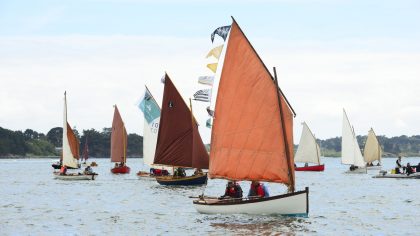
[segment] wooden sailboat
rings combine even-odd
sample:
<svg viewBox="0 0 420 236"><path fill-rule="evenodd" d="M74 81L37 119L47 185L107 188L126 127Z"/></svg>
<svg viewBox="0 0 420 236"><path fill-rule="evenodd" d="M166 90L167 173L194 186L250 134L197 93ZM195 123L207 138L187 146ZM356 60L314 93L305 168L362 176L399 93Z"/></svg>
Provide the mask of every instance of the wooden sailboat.
<svg viewBox="0 0 420 236"><path fill-rule="evenodd" d="M320 165L320 149L315 137L305 122L302 123L303 127L302 134L300 140L298 148L295 155L294 160L295 162L312 163L316 165L310 166L305 165L304 167L295 167L295 171L324 171L324 164Z"/></svg>
<svg viewBox="0 0 420 236"><path fill-rule="evenodd" d="M233 180L264 181L285 184L288 188L288 193L262 198L223 199L202 196L193 203L199 213L219 213L232 214L236 213L257 214L274 214L300 216L306 216L309 210L308 203L309 187L302 191L295 191L295 180L293 160L293 119L294 113L286 98L279 88L276 75L272 76L240 28L233 18L220 80L215 108L211 144L209 178L215 178Z"/></svg>
<svg viewBox="0 0 420 236"><path fill-rule="evenodd" d="M193 116L190 110L167 74L165 74L164 89L158 135L154 160L154 164L186 168L208 169L209 157L202 140L198 131L198 125ZM206 183L207 179L207 174L201 173L191 176L175 176L175 172L173 176L167 176L155 177L158 183L164 185L197 185Z"/></svg>
<svg viewBox="0 0 420 236"><path fill-rule="evenodd" d="M127 174L130 172L130 168L126 164L127 139L127 133L122 119L118 109L116 105L114 105L114 113L112 125L111 138L111 162L115 163L115 167L111 169L111 172L115 174Z"/></svg>
<svg viewBox="0 0 420 236"><path fill-rule="evenodd" d="M69 169L76 169L80 168L80 164L78 163L79 157L79 141L70 126L67 120L67 109L66 92L64 95L64 118L63 127L62 150L62 165ZM97 174L92 172L90 173L66 173L54 172L55 179L68 180L93 180Z"/></svg>
<svg viewBox="0 0 420 236"><path fill-rule="evenodd" d="M85 161L82 163L86 164L86 162L89 157L88 141L87 137L86 136L85 141L84 147L83 149L81 161Z"/></svg>
<svg viewBox="0 0 420 236"><path fill-rule="evenodd" d="M159 167L153 164L155 153L158 133L159 129L160 115L160 108L156 101L149 90L146 85L146 89L144 97L140 104L140 108L144 115L143 143L143 162L150 167L150 171L140 171L136 174L140 177L153 177L157 176L168 175L168 171L162 167Z"/></svg>
<svg viewBox="0 0 420 236"><path fill-rule="evenodd" d="M366 164L364 160L355 135L354 130L350 124L349 120L344 109L343 110L343 115L342 138L342 154L341 152L342 157L341 159L343 164L351 165L350 170L345 173L367 173Z"/></svg>
<svg viewBox="0 0 420 236"><path fill-rule="evenodd" d="M382 150L376 135L372 127L369 131L367 139L365 144L364 151L364 159L367 164L368 171L370 169L381 169L381 162ZM378 161L377 164L373 164L374 161Z"/></svg>

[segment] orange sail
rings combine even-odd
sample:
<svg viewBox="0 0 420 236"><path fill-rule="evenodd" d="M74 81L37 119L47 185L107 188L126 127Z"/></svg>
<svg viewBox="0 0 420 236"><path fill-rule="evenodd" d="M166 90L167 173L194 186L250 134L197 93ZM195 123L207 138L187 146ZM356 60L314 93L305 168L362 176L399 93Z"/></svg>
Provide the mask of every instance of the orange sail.
<svg viewBox="0 0 420 236"><path fill-rule="evenodd" d="M80 147L79 141L73 131L68 122L67 124L67 136L69 143L71 152L72 152L74 158L78 160L79 160L80 155L79 152L79 145Z"/></svg>
<svg viewBox="0 0 420 236"><path fill-rule="evenodd" d="M189 109L185 102L170 79L168 75L165 75L165 83L162 104L159 129L154 162L156 164L207 169L209 164L209 157L202 140L198 131L198 126Z"/></svg>
<svg viewBox="0 0 420 236"><path fill-rule="evenodd" d="M123 122L118 109L116 105L114 107L114 113L112 125L111 142L111 162L126 162L127 137L127 133Z"/></svg>
<svg viewBox="0 0 420 236"><path fill-rule="evenodd" d="M294 189L293 142L293 113L284 96L280 93L275 81L248 40L235 21L233 21L228 42L219 85L215 109L211 143L209 174L211 178L219 178L237 180L252 180L283 183Z"/></svg>

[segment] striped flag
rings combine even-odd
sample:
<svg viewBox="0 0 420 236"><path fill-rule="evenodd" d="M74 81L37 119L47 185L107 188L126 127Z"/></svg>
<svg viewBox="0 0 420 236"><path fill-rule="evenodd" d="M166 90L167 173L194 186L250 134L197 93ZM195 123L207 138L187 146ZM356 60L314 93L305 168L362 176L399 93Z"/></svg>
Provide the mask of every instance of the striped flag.
<svg viewBox="0 0 420 236"><path fill-rule="evenodd" d="M202 89L204 90L200 90L196 92L193 96L194 96L194 100L206 102L210 102L211 96L211 89Z"/></svg>
<svg viewBox="0 0 420 236"><path fill-rule="evenodd" d="M224 42L226 39L228 34L231 27L230 25L226 26L219 27L215 30L214 31L211 35L211 39L212 43L213 43L215 35L216 34L223 38Z"/></svg>
<svg viewBox="0 0 420 236"><path fill-rule="evenodd" d="M200 76L198 79L198 83L212 86L214 81L214 76Z"/></svg>

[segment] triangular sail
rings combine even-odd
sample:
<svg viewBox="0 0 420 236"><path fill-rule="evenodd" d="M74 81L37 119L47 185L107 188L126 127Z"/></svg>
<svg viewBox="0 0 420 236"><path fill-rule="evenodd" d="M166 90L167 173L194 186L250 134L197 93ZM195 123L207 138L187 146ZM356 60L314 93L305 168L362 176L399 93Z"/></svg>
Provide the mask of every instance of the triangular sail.
<svg viewBox="0 0 420 236"><path fill-rule="evenodd" d="M370 162L377 161L381 162L381 160L382 152L381 147L373 129L371 128L369 131L364 150L364 158L365 162Z"/></svg>
<svg viewBox="0 0 420 236"><path fill-rule="evenodd" d="M354 165L360 167L364 167L365 163L358 144L356 136L355 136L353 128L351 126L345 111L343 109L343 115L342 138L342 162L343 164L347 164Z"/></svg>
<svg viewBox="0 0 420 236"><path fill-rule="evenodd" d="M154 159L156 147L158 133L159 129L160 115L161 111L159 106L151 94L147 87L146 88L145 94L142 101L140 102L139 106L144 115L143 148L143 160L146 165L152 166Z"/></svg>
<svg viewBox="0 0 420 236"><path fill-rule="evenodd" d="M168 165L186 167L190 167L208 169L209 157L198 131L198 126L189 109L185 102L170 79L168 75L165 75L165 82L162 104L162 106L159 129L155 155L154 164Z"/></svg>
<svg viewBox="0 0 420 236"><path fill-rule="evenodd" d="M302 134L300 140L299 145L294 158L295 162L302 162L309 163L320 164L320 149L315 137L314 136L305 122L301 125L303 125Z"/></svg>
<svg viewBox="0 0 420 236"><path fill-rule="evenodd" d="M67 105L66 94L65 92L64 103L63 126L62 151L62 155L63 165L68 166L66 167L78 168L79 150L79 142L71 127L67 121Z"/></svg>
<svg viewBox="0 0 420 236"><path fill-rule="evenodd" d="M127 137L127 133L122 119L120 115L119 111L116 105L114 107L114 113L112 125L111 140L111 162L126 162Z"/></svg>
<svg viewBox="0 0 420 236"><path fill-rule="evenodd" d="M281 94L279 99L278 89L271 75L235 21L233 21L231 29L221 75L215 109L211 143L209 174L211 178L218 178L240 180L254 180L283 183L293 188L294 184L293 151L293 114L284 96Z"/></svg>

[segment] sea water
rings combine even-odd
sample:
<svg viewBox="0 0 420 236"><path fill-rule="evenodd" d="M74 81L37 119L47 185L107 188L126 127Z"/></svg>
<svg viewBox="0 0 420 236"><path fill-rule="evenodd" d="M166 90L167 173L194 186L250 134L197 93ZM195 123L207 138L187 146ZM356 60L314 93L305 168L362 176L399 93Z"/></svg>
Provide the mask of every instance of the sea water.
<svg viewBox="0 0 420 236"><path fill-rule="evenodd" d="M189 196L196 196L203 193L210 196L218 196L223 195L226 181L222 180L209 180L207 187L167 187L159 185L154 179L140 179L135 175L138 170L147 170L141 159L127 159L132 172L125 175L115 175L110 173L111 164L108 159L94 159L100 165L94 169L98 174L96 181L65 181L53 179L52 159L0 159L0 235L229 235L281 234L300 235L418 235L420 218L420 179L376 179L371 177L379 171L368 171L368 174L344 174L349 166L341 165L339 158L322 158L325 168L325 172L296 172L296 191L309 187L309 217L296 217L241 215L209 215L197 213ZM284 193L286 187L273 183L268 184L271 195ZM395 159L383 159L384 169L392 169L395 164ZM416 164L420 162L420 158L403 158L403 163ZM249 188L249 182L245 181L241 183L245 195Z"/></svg>

